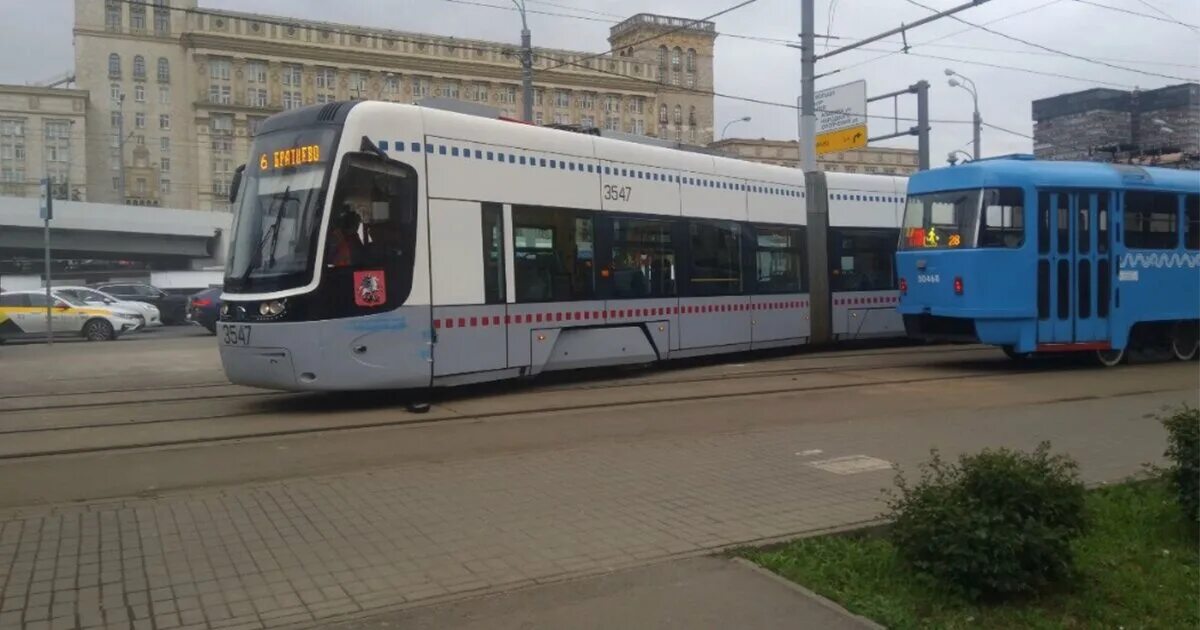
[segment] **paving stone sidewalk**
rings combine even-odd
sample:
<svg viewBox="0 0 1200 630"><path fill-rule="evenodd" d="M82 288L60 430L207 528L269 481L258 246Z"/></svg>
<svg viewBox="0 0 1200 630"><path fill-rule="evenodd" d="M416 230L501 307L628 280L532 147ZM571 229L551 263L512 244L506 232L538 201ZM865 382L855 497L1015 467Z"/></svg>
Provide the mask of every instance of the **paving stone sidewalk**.
<svg viewBox="0 0 1200 630"><path fill-rule="evenodd" d="M1157 461L1162 449L1161 428L1142 414L1179 397L1159 394L1070 403L1038 407L964 411L936 417L885 417L848 422L813 422L741 433L597 442L571 449L511 453L434 463L416 463L351 473L174 493L163 496L0 511L0 628L257 628L329 622L346 615L590 574L756 541L869 521L880 513L881 489L890 485L893 472L864 456L912 466L935 444L950 452L1000 444L1029 448L1044 438L1078 458L1088 481L1112 480L1137 472L1143 462Z"/></svg>

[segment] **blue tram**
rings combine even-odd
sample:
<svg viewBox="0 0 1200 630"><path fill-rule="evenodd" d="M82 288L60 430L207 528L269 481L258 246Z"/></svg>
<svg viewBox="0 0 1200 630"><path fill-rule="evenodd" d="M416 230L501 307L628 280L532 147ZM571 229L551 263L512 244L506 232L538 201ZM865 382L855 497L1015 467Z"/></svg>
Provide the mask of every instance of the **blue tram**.
<svg viewBox="0 0 1200 630"><path fill-rule="evenodd" d="M1099 362L1110 367L1123 361L1130 347L1168 347L1177 359L1188 360L1197 357L1197 321L1200 316L1200 172L1110 164L1038 161L1029 156L1008 156L923 172L911 177L897 256L900 296L898 308L910 337L978 342L1000 346L1014 359L1041 352L1092 351Z"/></svg>

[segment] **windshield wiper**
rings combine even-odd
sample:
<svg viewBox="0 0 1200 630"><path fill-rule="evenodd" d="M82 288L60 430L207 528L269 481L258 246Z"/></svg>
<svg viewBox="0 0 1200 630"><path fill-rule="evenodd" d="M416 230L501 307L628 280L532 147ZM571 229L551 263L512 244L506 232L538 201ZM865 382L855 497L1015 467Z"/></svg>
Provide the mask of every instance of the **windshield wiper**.
<svg viewBox="0 0 1200 630"><path fill-rule="evenodd" d="M263 260L263 248L269 239L273 239L271 245L271 250L268 258L270 267L274 265L274 253L278 240L278 233L283 217L283 203L293 198L290 194L290 184L281 194L277 194L272 197L272 204L268 209L268 216L272 208L276 208L276 218L254 249L254 258L242 276L240 281L245 282Z"/></svg>

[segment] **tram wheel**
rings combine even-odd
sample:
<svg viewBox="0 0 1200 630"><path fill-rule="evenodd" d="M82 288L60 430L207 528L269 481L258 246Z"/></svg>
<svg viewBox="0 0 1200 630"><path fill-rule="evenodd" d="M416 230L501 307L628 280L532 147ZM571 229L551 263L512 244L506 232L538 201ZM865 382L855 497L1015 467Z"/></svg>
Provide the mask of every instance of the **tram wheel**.
<svg viewBox="0 0 1200 630"><path fill-rule="evenodd" d="M1020 362L1027 361L1033 358L1034 353L1028 352L1020 352L1016 351L1014 346L1010 345L1000 346L1005 355L1011 360Z"/></svg>
<svg viewBox="0 0 1200 630"><path fill-rule="evenodd" d="M1170 344L1172 352L1175 358L1182 361L1189 361L1195 359L1200 352L1200 327L1195 321L1182 321L1175 323L1172 327Z"/></svg>
<svg viewBox="0 0 1200 630"><path fill-rule="evenodd" d="M1116 367L1125 361L1126 357L1126 349L1096 350L1094 356L1098 364L1104 367Z"/></svg>

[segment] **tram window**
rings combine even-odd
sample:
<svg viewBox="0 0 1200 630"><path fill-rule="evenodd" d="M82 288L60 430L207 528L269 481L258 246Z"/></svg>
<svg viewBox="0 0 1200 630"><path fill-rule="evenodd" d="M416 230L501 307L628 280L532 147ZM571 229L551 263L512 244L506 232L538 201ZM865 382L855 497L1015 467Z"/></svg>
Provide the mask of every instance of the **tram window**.
<svg viewBox="0 0 1200 630"><path fill-rule="evenodd" d="M513 206L514 271L517 302L569 301L591 299L594 295L593 225L590 214L573 210L541 207Z"/></svg>
<svg viewBox="0 0 1200 630"><path fill-rule="evenodd" d="M1024 192L1018 188L985 189L983 218L979 232L979 247L996 248L1020 248L1024 243Z"/></svg>
<svg viewBox="0 0 1200 630"><path fill-rule="evenodd" d="M741 253L740 225L735 223L713 223L696 221L690 223L689 228L691 252L691 260L689 280L689 294L693 296L736 295L742 293Z"/></svg>
<svg viewBox="0 0 1200 630"><path fill-rule="evenodd" d="M1090 252L1090 216L1091 206L1089 194L1083 193L1078 196L1079 206L1076 211L1077 223L1076 229L1077 239L1077 252L1081 254L1086 254Z"/></svg>
<svg viewBox="0 0 1200 630"><path fill-rule="evenodd" d="M1185 238L1185 248L1189 250L1196 250L1200 249L1200 195L1194 194L1189 194L1185 196L1185 215L1186 231Z"/></svg>
<svg viewBox="0 0 1200 630"><path fill-rule="evenodd" d="M1037 290L1038 318L1042 320L1050 319L1050 296L1049 292L1050 276L1050 268L1048 259L1040 259L1038 262L1037 275Z"/></svg>
<svg viewBox="0 0 1200 630"><path fill-rule="evenodd" d="M1056 226L1057 232L1057 250L1059 254L1067 254L1070 250L1070 228L1072 221L1070 206L1070 197L1068 194L1060 193L1055 196L1057 202L1056 205L1057 222Z"/></svg>
<svg viewBox="0 0 1200 630"><path fill-rule="evenodd" d="M504 304L506 297L506 289L503 223L501 204L485 202L482 206L482 239L484 272L484 295L486 304Z"/></svg>
<svg viewBox="0 0 1200 630"><path fill-rule="evenodd" d="M1086 258L1082 258L1077 263L1078 271L1077 275L1078 295L1077 309L1079 318L1084 319L1091 317L1091 277L1090 260Z"/></svg>
<svg viewBox="0 0 1200 630"><path fill-rule="evenodd" d="M1097 240L1097 252L1100 254L1107 254L1109 247L1109 211L1108 207L1110 194L1107 192L1101 192L1097 198L1097 218L1096 222Z"/></svg>
<svg viewBox="0 0 1200 630"><path fill-rule="evenodd" d="M1070 317L1070 261L1063 259L1059 259L1057 266L1057 318L1064 321Z"/></svg>
<svg viewBox="0 0 1200 630"><path fill-rule="evenodd" d="M804 258L804 231L798 228L766 227L755 227L756 235L756 284L755 293L762 294L797 293L807 291L807 283L802 266Z"/></svg>
<svg viewBox="0 0 1200 630"><path fill-rule="evenodd" d="M1097 261L1097 316L1101 318L1108 318L1109 311L1110 295L1112 274L1111 273L1110 263L1108 258L1102 258Z"/></svg>
<svg viewBox="0 0 1200 630"><path fill-rule="evenodd" d="M1171 193L1156 193L1137 191L1130 191L1125 194L1124 229L1125 245L1131 249L1175 249L1178 244L1178 216L1179 196Z"/></svg>
<svg viewBox="0 0 1200 630"><path fill-rule="evenodd" d="M674 247L671 239L672 225L669 221L613 218L613 231L612 264L613 293L616 298L672 297L677 295L676 280L676 261Z"/></svg>
<svg viewBox="0 0 1200 630"><path fill-rule="evenodd" d="M1050 195L1047 193L1040 193L1038 197L1038 251L1042 254L1048 254L1050 251L1049 233L1050 229Z"/></svg>
<svg viewBox="0 0 1200 630"><path fill-rule="evenodd" d="M889 290L895 288L894 263L896 244L893 231L880 230L830 229L830 246L831 291L860 291Z"/></svg>
<svg viewBox="0 0 1200 630"><path fill-rule="evenodd" d="M354 282L355 308L373 309L403 303L408 297L412 286L417 216L415 175L410 167L371 156L352 155L346 159L344 170L339 178L327 240L325 260L336 292L346 282ZM358 271L382 271L379 275L369 275L361 280L354 277Z"/></svg>

